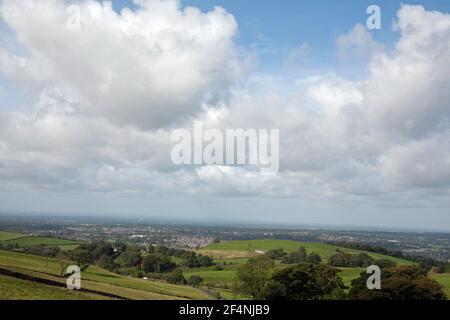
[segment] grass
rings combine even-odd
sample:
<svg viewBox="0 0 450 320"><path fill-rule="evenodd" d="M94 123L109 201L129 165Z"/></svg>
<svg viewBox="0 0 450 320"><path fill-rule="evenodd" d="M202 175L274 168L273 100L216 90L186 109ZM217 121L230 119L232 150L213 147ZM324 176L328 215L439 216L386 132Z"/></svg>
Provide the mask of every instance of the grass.
<svg viewBox="0 0 450 320"><path fill-rule="evenodd" d="M16 233L0 231L0 241L4 241L16 239L24 237L26 237L27 236L19 233Z"/></svg>
<svg viewBox="0 0 450 320"><path fill-rule="evenodd" d="M56 246L73 246L69 248L74 248L74 246L78 246L80 244L73 241L54 238L38 237L26 236L17 239L13 239L2 241L2 244L8 245L8 244L16 246L16 245L21 248L37 246L41 245Z"/></svg>
<svg viewBox="0 0 450 320"><path fill-rule="evenodd" d="M447 273L443 274L433 274L432 273L431 278L436 280L437 281L444 287L444 291L447 297L447 299L450 299L450 273Z"/></svg>
<svg viewBox="0 0 450 320"><path fill-rule="evenodd" d="M7 276L0 275L0 300L99 300L107 299L109 298L91 293L70 290L42 284L30 281L23 280Z"/></svg>
<svg viewBox="0 0 450 320"><path fill-rule="evenodd" d="M342 279L344 283L347 287L350 287L351 283L352 280L358 278L361 273L362 272L366 269L362 268L354 267L356 268L340 268L338 269L342 271L339 272L339 275Z"/></svg>
<svg viewBox="0 0 450 320"><path fill-rule="evenodd" d="M189 278L194 275L198 275L204 279L204 284L219 285L227 284L231 284L232 283L234 279L236 274L236 270L223 270L219 271L213 270L208 270L206 271L191 271L185 272L183 273L186 279L190 279Z"/></svg>
<svg viewBox="0 0 450 320"><path fill-rule="evenodd" d="M156 281L151 281L121 276L95 266L91 266L82 273L82 286L88 289L110 293L130 299L147 300L159 300L163 299L167 300L186 299L203 300L211 298L207 294L200 290L195 288L184 286L179 286ZM0 267L12 269L20 272L38 277L42 277L54 281L65 281L65 279L59 277L61 270L60 266L56 260L21 253L0 251Z"/></svg>
<svg viewBox="0 0 450 320"><path fill-rule="evenodd" d="M304 247L308 253L314 252L320 255L324 262L339 250L343 252L354 253L359 253L363 252L368 254L375 259L386 259L394 261L399 264L406 265L412 265L414 262L380 254L357 250L321 243L301 242L286 240L280 240L267 239L263 240L233 241L209 245L200 251L225 251L240 252L255 253L255 251L265 251L277 249L282 249L287 252L292 252L297 250L301 247Z"/></svg>
<svg viewBox="0 0 450 320"><path fill-rule="evenodd" d="M292 252L304 247L308 253L314 252L320 255L324 263L333 255L337 253L337 250L354 254L363 252L368 254L375 259L386 259L394 261L401 265L410 265L415 263L406 260L375 253L362 251L321 243L301 242L285 240L275 240L268 239L264 240L230 241L210 245L196 252L214 257L214 263L224 264L223 270L218 271L213 268L215 267L190 269L184 271L184 276L188 278L193 275L201 276L204 280L204 282L215 286L231 285L235 278L236 272L239 267L247 262L249 258L260 255L256 251L266 251L280 248L287 252ZM352 280L358 277L365 268L340 268L339 274L346 286L350 286ZM276 269L288 266L276 261Z"/></svg>

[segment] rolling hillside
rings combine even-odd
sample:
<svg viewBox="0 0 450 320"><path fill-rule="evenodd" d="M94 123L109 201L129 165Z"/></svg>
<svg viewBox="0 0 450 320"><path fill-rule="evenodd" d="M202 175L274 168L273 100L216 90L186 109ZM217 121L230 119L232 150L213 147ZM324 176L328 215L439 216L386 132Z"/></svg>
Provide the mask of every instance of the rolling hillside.
<svg viewBox="0 0 450 320"><path fill-rule="evenodd" d="M278 249L282 249L287 252L292 252L297 250L301 247L304 247L308 253L314 252L320 255L323 260L325 261L331 256L335 254L338 248L341 252L355 253L359 253L363 252L368 254L375 259L386 259L394 261L399 264L408 265L415 264L413 262L406 260L375 253L368 252L357 250L321 243L317 243L301 242L285 240L251 240L249 241L233 241L213 244L204 248L205 251L230 251L235 253L236 256L238 251L244 256L247 254L253 255L258 251L264 252L269 250Z"/></svg>
<svg viewBox="0 0 450 320"><path fill-rule="evenodd" d="M0 231L0 242L2 241L6 241L25 237L27 236L22 234L9 232Z"/></svg>
<svg viewBox="0 0 450 320"><path fill-rule="evenodd" d="M82 273L82 289L81 293L85 293L84 298L92 298L142 300L179 300L192 299L196 300L211 299L209 295L201 290L185 286L181 286L173 285L162 282L143 280L121 276L95 266L91 266ZM10 282L8 278L12 277L20 279L27 282L26 286L31 286L36 285L37 290L49 289L49 295L56 299L59 297L52 295L61 290L51 290L47 287L62 289L65 294L77 294L80 292L74 292L64 289L66 283L66 279L60 276L61 271L61 267L55 259L29 255L21 253L0 251L0 274L3 275L5 286ZM35 298L31 296L25 296L19 291L15 290L17 296L10 297L16 299L27 298ZM61 299L66 299L62 295ZM45 287L39 286L43 284Z"/></svg>
<svg viewBox="0 0 450 320"><path fill-rule="evenodd" d="M285 240L276 240L268 239L266 240L255 240L233 241L212 244L198 251L198 253L214 257L214 261L223 265L223 270L215 270L214 267L190 269L185 270L184 274L186 278L196 275L201 276L207 284L213 287L229 288L232 284L239 266L247 262L249 258L257 256L269 250L278 249L282 249L287 252L292 252L303 246L308 253L314 252L320 255L325 264L328 258L337 253L337 251L352 253L366 253L375 259L386 259L394 261L400 265L410 265L415 263L410 261L380 254L362 251L321 243L309 243ZM351 281L359 276L364 270L363 268L338 268L341 270L340 275L346 285L350 285ZM286 266L277 261L276 268L282 268Z"/></svg>
<svg viewBox="0 0 450 320"><path fill-rule="evenodd" d="M23 248L43 245L52 246L57 246L61 248L61 250L72 250L78 247L79 243L74 241L67 240L54 238L42 237L29 236L21 234L16 233L4 232L0 232L0 244L5 245L11 245Z"/></svg>

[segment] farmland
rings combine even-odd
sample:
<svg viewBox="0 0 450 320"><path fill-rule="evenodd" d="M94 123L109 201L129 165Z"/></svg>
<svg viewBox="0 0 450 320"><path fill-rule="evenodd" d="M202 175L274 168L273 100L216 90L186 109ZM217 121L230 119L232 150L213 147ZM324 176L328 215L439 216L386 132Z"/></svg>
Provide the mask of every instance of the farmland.
<svg viewBox="0 0 450 320"><path fill-rule="evenodd" d="M38 300L95 300L108 299L106 297L90 293L73 291L69 291L66 289L47 285L30 281L23 280L7 276L0 275L0 286L3 290L0 290L0 300L31 300L29 299Z"/></svg>
<svg viewBox="0 0 450 320"><path fill-rule="evenodd" d="M10 240L17 239L24 237L26 237L26 235L22 235L24 234L10 232L0 231L0 242L2 241L6 241Z"/></svg>
<svg viewBox="0 0 450 320"><path fill-rule="evenodd" d="M50 246L58 246L63 249L65 248L69 249L73 249L77 247L79 243L72 241L66 240L53 238L39 237L23 236L18 238L12 238L1 241L2 245L9 245L16 246L20 248L23 248L43 245Z"/></svg>
<svg viewBox="0 0 450 320"><path fill-rule="evenodd" d="M185 270L184 274L186 278L197 275L203 278L204 282L214 287L215 286L229 288L232 284L239 266L247 262L249 258L257 256L269 250L282 249L286 252L293 252L304 246L308 254L314 252L321 256L322 261L326 263L328 259L338 251L356 254L359 253L366 253L375 259L385 259L393 261L401 265L410 265L415 263L410 261L380 254L345 248L337 246L321 243L302 242L283 240L277 240L263 239L265 240L233 241L212 244L198 251L198 253L209 255L215 258L215 262L223 266L223 270L215 270L214 267L205 268L189 269ZM349 286L352 280L358 277L364 268L339 268L341 277L346 285ZM286 266L277 261L276 268L282 268Z"/></svg>
<svg viewBox="0 0 450 320"><path fill-rule="evenodd" d="M89 266L82 274L82 288L88 290L98 293L94 298L99 295L103 297L108 297L115 296L119 298L135 300L152 300L209 299L209 295L198 289L185 286L181 286L169 284L163 282L151 281L126 277L118 275L95 266ZM36 279L40 281L50 281L53 283L64 285L66 280L60 276L61 268L56 259L39 257L21 253L0 251L0 269L4 270ZM18 293L17 300L22 298L20 291ZM28 287L32 285L34 281L29 281Z"/></svg>
<svg viewBox="0 0 450 320"><path fill-rule="evenodd" d="M235 256L239 255L235 252L240 252L245 256L245 252L251 255L258 251L264 252L269 250L282 249L287 252L292 252L297 250L301 247L304 247L308 253L314 252L320 255L322 259L326 261L331 256L336 253L337 249L343 252L354 253L359 253L363 252L368 254L375 259L386 259L391 260L399 264L408 265L414 264L413 262L406 260L374 253L351 249L336 246L322 243L301 242L284 240L272 240L234 241L227 242L210 245L203 250L210 251L230 251L234 252Z"/></svg>

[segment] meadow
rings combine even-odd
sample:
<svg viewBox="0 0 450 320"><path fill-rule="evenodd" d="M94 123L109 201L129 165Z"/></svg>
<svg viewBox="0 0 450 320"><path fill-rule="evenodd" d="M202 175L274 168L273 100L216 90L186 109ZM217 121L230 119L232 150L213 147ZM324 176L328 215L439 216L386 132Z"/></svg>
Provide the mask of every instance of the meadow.
<svg viewBox="0 0 450 320"><path fill-rule="evenodd" d="M84 292L74 291L69 291L66 289L47 285L35 282L23 280L7 276L0 275L0 300L102 300L111 299L104 296Z"/></svg>
<svg viewBox="0 0 450 320"><path fill-rule="evenodd" d="M24 237L26 237L26 235L22 235L24 234L10 232L0 231L0 241L4 241L16 239Z"/></svg>
<svg viewBox="0 0 450 320"><path fill-rule="evenodd" d="M52 246L59 246L63 248L67 247L73 250L80 244L76 242L68 240L54 238L40 237L26 236L21 237L9 239L0 241L3 245L11 245L16 246L20 248L23 248L43 245Z"/></svg>
<svg viewBox="0 0 450 320"><path fill-rule="evenodd" d="M198 300L211 299L211 296L199 289L183 286L168 284L164 282L152 281L121 276L95 266L91 266L82 272L82 288L95 291L109 295L115 295L124 299L141 300L166 300L191 299ZM37 278L65 284L66 279L61 277L61 268L56 259L40 257L21 253L0 251L0 268L9 271Z"/></svg>
<svg viewBox="0 0 450 320"><path fill-rule="evenodd" d="M432 278L439 282L444 288L444 292L446 293L447 297L447 299L450 299L450 273L446 273L444 274L435 274L431 275L431 279Z"/></svg>
<svg viewBox="0 0 450 320"><path fill-rule="evenodd" d="M249 258L258 256L267 251L277 249L282 249L286 252L292 252L304 247L308 253L314 252L320 255L325 264L330 257L338 252L336 251L346 252L355 254L360 253L366 253L375 259L386 259L391 260L401 265L412 265L414 262L385 255L346 248L323 243L300 242L287 240L281 240L266 239L262 240L231 241L212 244L197 251L198 253L212 256L215 263L219 263L223 266L223 270L217 270L213 267L205 268L187 269L183 271L186 278L196 275L201 276L205 283L213 287L226 288L230 288L234 281L239 266L247 262ZM365 270L362 268L339 268L341 277L346 286L350 286L352 280L359 277L360 273ZM287 266L276 260L276 268L282 268Z"/></svg>

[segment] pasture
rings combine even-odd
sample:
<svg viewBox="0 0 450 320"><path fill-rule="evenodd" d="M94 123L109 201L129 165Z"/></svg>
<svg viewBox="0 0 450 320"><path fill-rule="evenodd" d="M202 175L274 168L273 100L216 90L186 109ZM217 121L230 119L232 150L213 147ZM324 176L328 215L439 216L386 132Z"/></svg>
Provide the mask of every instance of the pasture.
<svg viewBox="0 0 450 320"><path fill-rule="evenodd" d="M6 241L20 238L25 237L27 236L22 234L10 232L0 231L0 242L2 241Z"/></svg>
<svg viewBox="0 0 450 320"><path fill-rule="evenodd" d="M82 287L91 290L117 295L126 299L141 300L173 300L186 299L203 300L212 298L209 295L198 289L190 287L174 285L163 282L145 280L118 275L95 266L91 266L82 272ZM56 259L40 257L21 253L0 251L0 268L1 268L39 278L65 283L65 279L60 276L61 272L61 267Z"/></svg>

